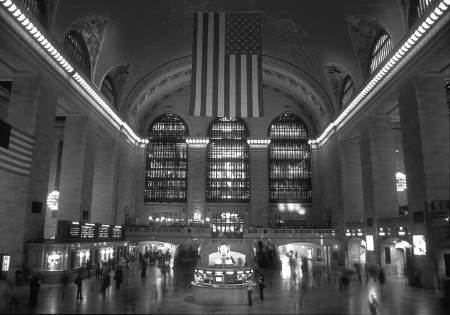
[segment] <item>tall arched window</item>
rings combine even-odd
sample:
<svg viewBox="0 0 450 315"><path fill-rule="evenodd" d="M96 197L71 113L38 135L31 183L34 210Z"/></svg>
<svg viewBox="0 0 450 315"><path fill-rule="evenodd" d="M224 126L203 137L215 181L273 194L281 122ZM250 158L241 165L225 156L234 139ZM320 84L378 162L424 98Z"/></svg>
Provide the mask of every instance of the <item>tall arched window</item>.
<svg viewBox="0 0 450 315"><path fill-rule="evenodd" d="M109 74L107 75L106 75L102 82L101 89L101 93L106 97L113 107L117 108L117 104L116 100L117 96L115 85L113 80Z"/></svg>
<svg viewBox="0 0 450 315"><path fill-rule="evenodd" d="M248 135L248 131L246 126L240 118L217 118L211 125L208 131L208 135L210 139L207 149L207 202L249 202L250 197L249 188L249 146L246 140Z"/></svg>
<svg viewBox="0 0 450 315"><path fill-rule="evenodd" d="M371 49L371 53L370 62L371 60L370 69L370 73L372 73L383 61L393 48L392 43L390 38L386 32L382 31L378 36L374 46L372 50Z"/></svg>
<svg viewBox="0 0 450 315"><path fill-rule="evenodd" d="M152 124L149 129L148 135L149 141L147 145L147 154L145 184L145 202L171 202L175 201L182 202L186 202L187 176L187 150L186 137L188 133L187 127L183 120L173 114L164 114L156 119Z"/></svg>
<svg viewBox="0 0 450 315"><path fill-rule="evenodd" d="M87 46L82 36L77 32L71 30L65 39L64 50L68 55L71 59L90 80L91 77L91 65L89 53Z"/></svg>
<svg viewBox="0 0 450 315"><path fill-rule="evenodd" d="M354 82L351 76L349 75L347 75L344 80L342 85L341 98L341 108L345 106L354 94L355 90Z"/></svg>
<svg viewBox="0 0 450 315"><path fill-rule="evenodd" d="M311 187L310 164L310 146L308 143L308 131L306 126L300 118L291 114L284 114L274 119L270 126L269 133L271 140L269 147L269 202L303 202L308 203L312 202Z"/></svg>

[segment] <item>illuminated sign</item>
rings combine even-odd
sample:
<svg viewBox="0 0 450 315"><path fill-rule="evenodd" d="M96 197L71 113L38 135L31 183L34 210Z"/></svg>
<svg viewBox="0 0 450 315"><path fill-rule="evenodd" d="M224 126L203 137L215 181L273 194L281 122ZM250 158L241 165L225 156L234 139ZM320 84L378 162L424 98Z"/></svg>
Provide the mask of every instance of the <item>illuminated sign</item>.
<svg viewBox="0 0 450 315"><path fill-rule="evenodd" d="M100 238L105 238L109 237L109 226L101 226L99 227L98 236Z"/></svg>
<svg viewBox="0 0 450 315"><path fill-rule="evenodd" d="M426 240L424 235L413 235L413 239L414 255L426 255Z"/></svg>
<svg viewBox="0 0 450 315"><path fill-rule="evenodd" d="M366 235L366 238L367 250L374 251L374 244L373 235Z"/></svg>
<svg viewBox="0 0 450 315"><path fill-rule="evenodd" d="M94 238L94 227L90 226L81 226L81 238Z"/></svg>

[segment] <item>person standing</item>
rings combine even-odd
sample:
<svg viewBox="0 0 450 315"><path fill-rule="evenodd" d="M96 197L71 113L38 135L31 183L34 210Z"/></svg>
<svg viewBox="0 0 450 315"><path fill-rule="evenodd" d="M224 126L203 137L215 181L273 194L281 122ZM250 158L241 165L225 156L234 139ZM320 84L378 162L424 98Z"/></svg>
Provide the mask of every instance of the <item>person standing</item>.
<svg viewBox="0 0 450 315"><path fill-rule="evenodd" d="M33 275L29 281L30 292L29 303L30 306L36 306L37 304L37 297L39 292L40 286L40 282L39 278L35 275Z"/></svg>
<svg viewBox="0 0 450 315"><path fill-rule="evenodd" d="M265 287L265 282L264 275L261 273L258 280L259 284L260 292L260 297L262 301L264 298L263 291Z"/></svg>
<svg viewBox="0 0 450 315"><path fill-rule="evenodd" d="M68 277L66 272L64 272L62 276L62 286L63 284L62 291L62 299L64 299L67 293Z"/></svg>
<svg viewBox="0 0 450 315"><path fill-rule="evenodd" d="M77 299L80 298L78 299L83 299L82 294L82 279L83 279L80 274L75 280L75 284L77 285Z"/></svg>
<svg viewBox="0 0 450 315"><path fill-rule="evenodd" d="M251 306L252 304L253 285L253 282L250 276L249 278L248 276L247 281L247 291L248 301L248 305Z"/></svg>
<svg viewBox="0 0 450 315"><path fill-rule="evenodd" d="M146 273L147 265L145 261L146 260L142 260L142 268L141 277L144 278L146 277Z"/></svg>
<svg viewBox="0 0 450 315"><path fill-rule="evenodd" d="M92 264L90 260L88 259L86 263L87 275L88 278L90 278L90 272L92 268Z"/></svg>
<svg viewBox="0 0 450 315"><path fill-rule="evenodd" d="M95 279L99 279L100 278L100 274L101 268L100 263L101 262L97 261L96 266L96 270Z"/></svg>
<svg viewBox="0 0 450 315"><path fill-rule="evenodd" d="M104 295L106 295L106 290L111 284L110 277L108 272L105 272L103 275L103 280L101 292Z"/></svg>
<svg viewBox="0 0 450 315"><path fill-rule="evenodd" d="M116 281L116 289L120 289L120 286L122 282L123 278L123 273L121 267L122 266L118 266L115 272L114 280Z"/></svg>

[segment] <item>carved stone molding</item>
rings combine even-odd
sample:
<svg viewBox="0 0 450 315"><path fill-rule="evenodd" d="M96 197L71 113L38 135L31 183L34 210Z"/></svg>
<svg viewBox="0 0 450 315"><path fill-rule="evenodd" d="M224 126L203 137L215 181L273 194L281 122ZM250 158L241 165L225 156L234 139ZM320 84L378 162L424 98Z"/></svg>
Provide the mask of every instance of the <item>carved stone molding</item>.
<svg viewBox="0 0 450 315"><path fill-rule="evenodd" d="M343 81L348 74L349 76L349 73L346 68L336 63L334 63L330 62L323 67L332 87L333 93L335 97L337 105L339 103L341 95L341 89Z"/></svg>
<svg viewBox="0 0 450 315"><path fill-rule="evenodd" d="M131 63L126 62L122 64L113 68L109 73L115 84L117 91L117 98L120 105L122 103L120 102L123 89L125 85L127 77L130 72Z"/></svg>
<svg viewBox="0 0 450 315"><path fill-rule="evenodd" d="M364 77L367 77L369 73L370 57L371 53L370 52L372 42L379 32L383 30L388 31L379 20L375 18L369 16L363 15L352 15L347 17L349 34L351 40Z"/></svg>
<svg viewBox="0 0 450 315"><path fill-rule="evenodd" d="M80 33L83 37L87 45L89 51L90 59L94 65L97 61L103 39L103 35L108 23L107 19L99 16L90 16L85 18L78 20L71 25L71 29L76 31Z"/></svg>

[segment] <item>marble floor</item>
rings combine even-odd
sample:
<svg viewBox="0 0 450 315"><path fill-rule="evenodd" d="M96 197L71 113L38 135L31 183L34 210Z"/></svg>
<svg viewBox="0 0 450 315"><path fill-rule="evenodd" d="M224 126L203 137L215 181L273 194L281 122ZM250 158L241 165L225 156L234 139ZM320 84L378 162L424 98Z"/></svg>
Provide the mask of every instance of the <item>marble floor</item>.
<svg viewBox="0 0 450 315"><path fill-rule="evenodd" d="M340 272L334 270L330 279L319 279L310 272L306 274L297 273L294 277L288 268L278 271L264 271L266 282L263 301L259 296L259 287L255 291L253 306L241 305L203 305L194 301L192 288L185 283L193 279L192 270L173 269L167 278L166 285L162 280L159 267L149 266L146 278L141 278L136 261L131 267L124 269L124 282L120 289L115 289L114 283L104 297L100 292L101 280L97 280L92 276L83 280L83 300L76 300L76 285L72 282L67 287L66 297L62 299L62 285L42 284L38 297L38 305L32 308L28 306L28 287L24 286L15 287L19 298L18 308L6 309L3 304L0 313L27 314L133 314L272 314L370 314L367 303L370 295L374 294L380 303L378 314L412 315L416 314L430 315L447 314L448 310L442 307L443 293L410 286L404 277L389 276L383 287L372 279L366 286L364 277L361 284L353 279L348 290L340 290L337 279ZM0 285L5 285L3 280Z"/></svg>

